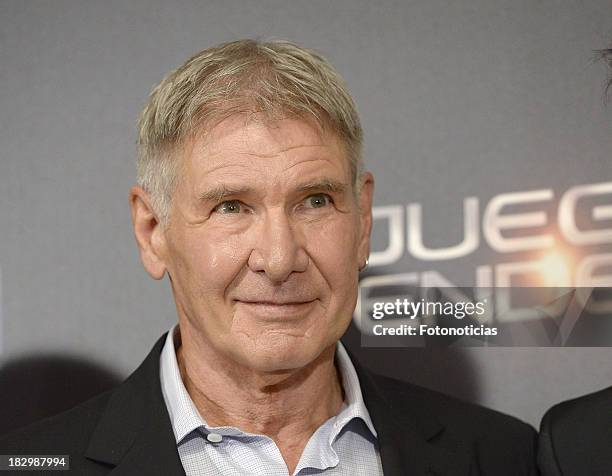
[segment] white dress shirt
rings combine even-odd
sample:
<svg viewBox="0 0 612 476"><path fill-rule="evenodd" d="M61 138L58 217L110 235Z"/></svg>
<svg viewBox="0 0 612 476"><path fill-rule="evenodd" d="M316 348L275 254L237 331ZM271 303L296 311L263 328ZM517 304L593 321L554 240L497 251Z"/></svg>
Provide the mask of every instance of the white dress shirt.
<svg viewBox="0 0 612 476"><path fill-rule="evenodd" d="M175 349L180 343L180 332L177 324L169 332L160 359L160 376L163 395L170 417L179 455L187 476L219 475L223 476L300 476L313 475L336 476L374 476L383 474L377 443L377 434L363 400L357 374L344 347L338 342L336 350L336 362L344 391L345 399L340 412L323 423L311 436L294 471L291 475L275 442L269 436L247 433L235 427L210 427L200 415L183 384L177 362Z"/></svg>

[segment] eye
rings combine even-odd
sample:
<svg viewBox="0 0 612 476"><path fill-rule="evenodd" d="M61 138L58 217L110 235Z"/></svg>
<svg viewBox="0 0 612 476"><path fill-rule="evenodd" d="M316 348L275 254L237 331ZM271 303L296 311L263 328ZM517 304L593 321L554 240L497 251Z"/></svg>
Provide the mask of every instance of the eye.
<svg viewBox="0 0 612 476"><path fill-rule="evenodd" d="M322 208L328 205L334 201L332 199L328 194L321 193L317 194L313 194L306 198L304 202L307 208Z"/></svg>
<svg viewBox="0 0 612 476"><path fill-rule="evenodd" d="M241 212L242 208L242 203L237 200L228 200L217 205L212 211L223 214L236 214Z"/></svg>

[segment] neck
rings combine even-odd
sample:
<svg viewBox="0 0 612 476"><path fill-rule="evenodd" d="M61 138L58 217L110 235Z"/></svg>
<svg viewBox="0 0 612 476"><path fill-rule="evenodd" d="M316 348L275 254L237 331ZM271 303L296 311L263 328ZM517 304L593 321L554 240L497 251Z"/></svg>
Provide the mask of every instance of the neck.
<svg viewBox="0 0 612 476"><path fill-rule="evenodd" d="M189 394L199 412L208 425L236 427L245 432L266 435L275 441L290 470L295 467L309 438L322 423L339 413L344 398L337 370L334 364L335 344L327 348L313 361L304 367L287 371L266 373L253 371L233 361L211 354L211 347L199 345L185 334L176 352L182 379Z"/></svg>

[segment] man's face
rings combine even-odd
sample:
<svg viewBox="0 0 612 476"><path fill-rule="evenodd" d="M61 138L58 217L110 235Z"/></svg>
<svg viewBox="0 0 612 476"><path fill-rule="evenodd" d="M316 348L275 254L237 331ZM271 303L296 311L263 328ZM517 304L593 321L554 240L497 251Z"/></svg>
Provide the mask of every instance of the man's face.
<svg viewBox="0 0 612 476"><path fill-rule="evenodd" d="M198 344L206 346L218 355L255 370L268 372L302 367L311 362L344 333L351 319L356 300L359 267L367 258L371 225L372 180L369 174L361 195L361 211L353 192L350 169L344 146L335 134L322 132L316 125L300 119L284 119L275 121L247 120L241 115L235 115L223 121L205 135L201 135L186 146L168 227L163 233L164 264L170 276L183 334L189 332Z"/></svg>

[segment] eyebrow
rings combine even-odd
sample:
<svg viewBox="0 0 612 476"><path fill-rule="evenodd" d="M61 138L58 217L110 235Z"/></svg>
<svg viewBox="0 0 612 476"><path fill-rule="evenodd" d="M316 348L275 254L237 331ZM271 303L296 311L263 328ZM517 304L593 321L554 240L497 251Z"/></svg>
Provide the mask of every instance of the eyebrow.
<svg viewBox="0 0 612 476"><path fill-rule="evenodd" d="M245 194L252 192L252 188L246 186L242 187L238 187L230 186L223 184L219 185L204 191L198 195L198 200L201 201L219 202L230 196Z"/></svg>
<svg viewBox="0 0 612 476"><path fill-rule="evenodd" d="M255 193L254 189L248 186L233 186L224 184L220 184L202 192L198 196L198 201L220 202L229 197ZM342 194L347 190L347 185L337 180L326 178L306 182L300 185L294 190L298 193L318 192L322 191L331 193Z"/></svg>
<svg viewBox="0 0 612 476"><path fill-rule="evenodd" d="M347 185L339 181L332 179L326 178L318 179L301 185L297 187L297 192L302 193L306 192L323 191L340 194L345 192L347 188Z"/></svg>

